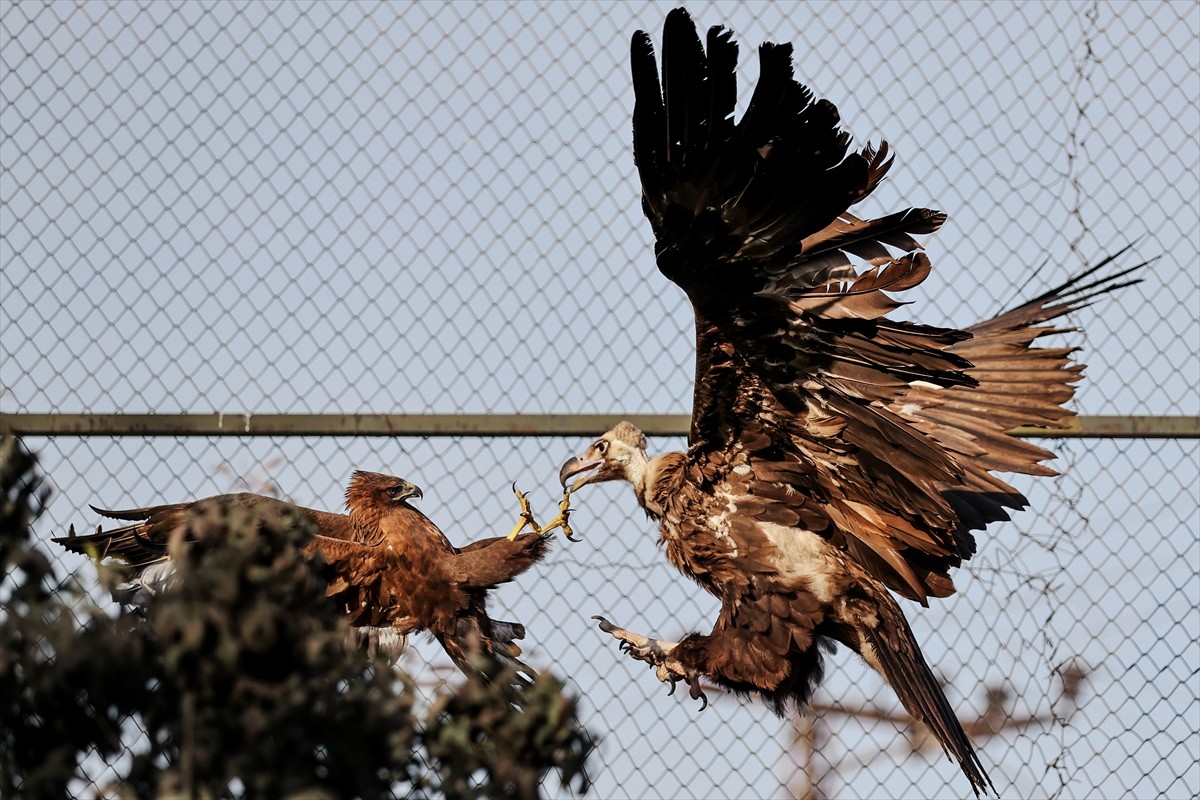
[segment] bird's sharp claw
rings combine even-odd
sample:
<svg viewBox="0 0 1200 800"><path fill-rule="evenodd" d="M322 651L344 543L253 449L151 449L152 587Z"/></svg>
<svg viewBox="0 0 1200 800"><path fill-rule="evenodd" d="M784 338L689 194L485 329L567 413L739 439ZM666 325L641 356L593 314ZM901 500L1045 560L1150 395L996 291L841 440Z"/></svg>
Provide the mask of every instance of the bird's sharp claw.
<svg viewBox="0 0 1200 800"><path fill-rule="evenodd" d="M678 646L676 642L665 642L630 632L615 625L602 616L595 615L591 618L598 621L600 629L618 639L620 651L655 668L656 677L663 683L668 683L670 687L668 694L673 695L679 681L685 682L689 687L689 694L691 698L702 701L701 710L707 709L708 700L700 685L700 674L685 667L673 654Z"/></svg>
<svg viewBox="0 0 1200 800"><path fill-rule="evenodd" d="M533 516L527 496L517 488L515 481L512 486L513 491L521 507L520 516L512 531L507 538L511 541L517 537L525 527L530 526L536 531L540 528Z"/></svg>
<svg viewBox="0 0 1200 800"><path fill-rule="evenodd" d="M540 535L547 535L554 530L561 528L564 535L569 541L576 542L580 541L573 536L573 530L570 525L568 520L572 509L570 507L570 489L564 489L563 495L559 505L559 515L546 525L536 529Z"/></svg>
<svg viewBox="0 0 1200 800"><path fill-rule="evenodd" d="M561 528L565 537L570 541L575 542L581 541L573 536L573 530L569 524L570 504L570 490L564 490L563 497L559 504L559 515L546 525L539 525L533 515L527 496L519 490L514 481L513 490L521 507L519 520L507 538L511 541L515 539L526 527L530 527L534 533L544 536L548 535L556 529Z"/></svg>

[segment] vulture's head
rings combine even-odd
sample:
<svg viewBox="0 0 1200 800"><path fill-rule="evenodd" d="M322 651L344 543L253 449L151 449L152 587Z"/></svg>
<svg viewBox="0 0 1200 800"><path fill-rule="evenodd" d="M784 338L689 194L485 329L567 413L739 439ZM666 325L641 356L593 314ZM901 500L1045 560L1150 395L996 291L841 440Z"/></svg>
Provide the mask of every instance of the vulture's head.
<svg viewBox="0 0 1200 800"><path fill-rule="evenodd" d="M373 472L355 471L346 492L346 505L348 509L371 507L380 508L397 505L407 505L407 499L423 497L420 488L406 480L393 476Z"/></svg>
<svg viewBox="0 0 1200 800"><path fill-rule="evenodd" d="M569 488L574 491L587 484L615 480L626 480L637 486L648 460L647 451L648 444L645 435L629 421L622 421L594 441L583 454L573 457L564 464L560 471L560 480L565 488L572 477L580 476Z"/></svg>

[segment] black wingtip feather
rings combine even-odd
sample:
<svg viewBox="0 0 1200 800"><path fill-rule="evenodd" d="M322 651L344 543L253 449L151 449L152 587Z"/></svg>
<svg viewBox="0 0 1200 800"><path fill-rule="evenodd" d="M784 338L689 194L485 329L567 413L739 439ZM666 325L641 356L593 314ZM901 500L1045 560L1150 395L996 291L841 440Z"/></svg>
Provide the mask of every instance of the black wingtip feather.
<svg viewBox="0 0 1200 800"><path fill-rule="evenodd" d="M1158 260L1157 256L1111 274L1091 281L1086 280L1129 250L1127 246L1052 289L1030 300L1018 303L983 325L988 326L1020 319L1023 326L1030 326L1046 322L1087 307L1098 298L1144 281L1142 277L1129 278Z"/></svg>
<svg viewBox="0 0 1200 800"><path fill-rule="evenodd" d="M149 519L149 511L146 509L135 509L117 510L103 509L90 504L89 507L96 513L106 518L127 521L143 521Z"/></svg>
<svg viewBox="0 0 1200 800"><path fill-rule="evenodd" d="M1106 285L1155 263L1161 256L1156 256L1108 276L1097 279L1089 283L1083 283L1086 279L1100 271L1118 259L1136 245L1136 240L1121 248L1065 282L1022 304L1027 305L1054 301L1071 295L1078 296L1090 290L1100 287L1106 287L1093 293L1091 297L1141 282L1141 279L1119 284Z"/></svg>

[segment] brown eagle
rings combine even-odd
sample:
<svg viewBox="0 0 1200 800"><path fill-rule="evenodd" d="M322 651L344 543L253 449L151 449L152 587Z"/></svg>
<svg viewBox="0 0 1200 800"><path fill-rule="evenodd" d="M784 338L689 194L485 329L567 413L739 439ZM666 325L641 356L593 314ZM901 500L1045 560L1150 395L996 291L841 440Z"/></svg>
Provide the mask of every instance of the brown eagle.
<svg viewBox="0 0 1200 800"><path fill-rule="evenodd" d="M127 604L142 609L150 596L168 587L172 579L171 549L201 539L206 521L225 518L237 509L290 526L306 520L317 532L305 547L308 553L319 553L328 566L328 596L338 605L367 647L381 647L393 660L404 650L407 634L428 630L461 669L467 670L474 654L531 672L516 656L521 652L515 641L525 636L522 624L491 619L486 610L488 591L514 578L543 558L550 542L544 532L483 539L458 549L410 500L423 496L420 489L405 479L356 470L346 492L347 515L304 508L272 497L249 493L226 494L188 502L125 510L92 509L106 517L133 523L88 535L75 535L73 527L68 536L52 539L69 550L98 559L113 557L133 567L135 574L119 597Z"/></svg>
<svg viewBox="0 0 1200 800"><path fill-rule="evenodd" d="M846 210L873 190L891 166L886 143L851 153L835 107L793 79L790 44L761 46L759 80L744 116L734 123L736 45L727 29L713 27L704 47L687 12L677 8L666 17L660 85L651 37L639 30L632 40L634 154L660 271L685 291L694 307L697 352L693 413L687 451L649 456L645 436L629 422L620 422L561 468L564 486L625 479L648 515L657 521L668 560L723 603L713 629L672 643L632 633L597 617L631 655L654 666L661 681L685 681L700 699L702 675L735 692L759 694L781 714L787 703L805 704L823 673L822 651L844 643L884 677L912 716L927 724L979 794L993 786L923 655L892 592L923 604L955 592L949 572L975 553L974 531L1026 505L1024 496L992 473L1055 474L1040 463L1053 454L1005 433L1020 425L1060 428L1081 367L1069 362L1070 347L1036 348L1033 340L1060 329L1044 324L1119 286L1129 270L1092 283L1085 278L1111 259L1058 288L964 331L888 319L899 304L883 292L913 288L930 273L930 261L911 235L934 232L946 217L932 210L911 209L874 219L860 219Z"/></svg>

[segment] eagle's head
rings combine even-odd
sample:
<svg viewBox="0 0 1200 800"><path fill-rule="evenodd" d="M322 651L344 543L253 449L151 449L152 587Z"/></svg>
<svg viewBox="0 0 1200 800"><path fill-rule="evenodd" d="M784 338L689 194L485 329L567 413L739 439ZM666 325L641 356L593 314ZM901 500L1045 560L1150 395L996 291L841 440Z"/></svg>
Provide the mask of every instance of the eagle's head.
<svg viewBox="0 0 1200 800"><path fill-rule="evenodd" d="M419 498L423 496L420 488L408 481L394 476L364 471L355 471L346 492L346 505L349 509L370 507L381 508L394 505L406 504L407 499Z"/></svg>
<svg viewBox="0 0 1200 800"><path fill-rule="evenodd" d="M622 421L594 441L583 454L573 457L564 464L560 471L560 479L565 488L571 477L580 476L569 488L574 491L587 484L613 480L627 480L636 487L640 482L648 460L647 451L648 444L645 435L629 421Z"/></svg>

